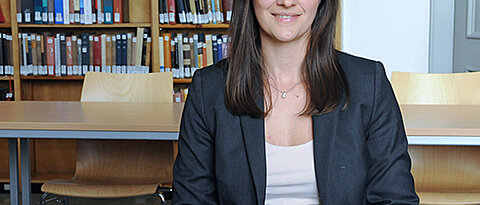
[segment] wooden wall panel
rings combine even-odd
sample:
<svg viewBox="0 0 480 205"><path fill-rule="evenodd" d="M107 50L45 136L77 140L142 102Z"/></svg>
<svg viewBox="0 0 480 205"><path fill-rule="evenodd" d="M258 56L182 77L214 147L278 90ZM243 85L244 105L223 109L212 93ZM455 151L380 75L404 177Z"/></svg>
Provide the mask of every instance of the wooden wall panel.
<svg viewBox="0 0 480 205"><path fill-rule="evenodd" d="M32 143L33 147L32 152L34 152L34 156L32 158L32 165L33 175L39 176L46 175L58 174L67 175L73 176L75 170L76 162L76 140L63 140L41 139L37 139Z"/></svg>
<svg viewBox="0 0 480 205"><path fill-rule="evenodd" d="M80 101L81 92L83 81L79 80L64 81L62 80L37 80L39 81L31 80L23 80L22 83L22 100L47 101Z"/></svg>
<svg viewBox="0 0 480 205"><path fill-rule="evenodd" d="M130 16L130 22L134 23L151 22L151 17L152 19L151 12L151 4L150 0L131 0L130 2L129 0ZM158 17L158 14L155 15Z"/></svg>
<svg viewBox="0 0 480 205"><path fill-rule="evenodd" d="M10 5L10 0L0 0L0 4L2 12L5 18L5 22L11 22L11 18Z"/></svg>
<svg viewBox="0 0 480 205"><path fill-rule="evenodd" d="M9 171L9 166L8 162L9 157L8 152L8 139L0 139L0 173L8 173Z"/></svg>

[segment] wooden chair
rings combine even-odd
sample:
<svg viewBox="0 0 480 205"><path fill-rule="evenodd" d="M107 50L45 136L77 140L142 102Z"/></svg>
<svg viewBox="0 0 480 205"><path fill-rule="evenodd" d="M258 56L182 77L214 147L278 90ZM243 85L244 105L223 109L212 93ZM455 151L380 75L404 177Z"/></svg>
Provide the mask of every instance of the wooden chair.
<svg viewBox="0 0 480 205"><path fill-rule="evenodd" d="M470 146L409 146L409 152L412 158L412 173L414 177L417 194L419 195L421 204L480 204L480 147ZM480 104L480 73L440 74L424 74L397 72L392 72L392 83L397 99L400 104Z"/></svg>
<svg viewBox="0 0 480 205"><path fill-rule="evenodd" d="M172 191L167 187L159 187L163 184L170 184L172 179L173 157L173 147L171 142L153 141L109 140L77 140L77 158L74 178L68 179L61 179L48 181L43 184L41 190L45 193L40 203L44 204L54 200L68 204L68 197L101 198L116 198L147 195L158 194L162 202L166 202L162 191ZM81 98L81 102L172 102L173 80L171 73L131 74L117 74L88 72L85 77ZM64 196L61 201L58 196Z"/></svg>
<svg viewBox="0 0 480 205"><path fill-rule="evenodd" d="M391 79L396 96L400 104L480 104L480 72L445 74L408 73L406 72L393 72Z"/></svg>

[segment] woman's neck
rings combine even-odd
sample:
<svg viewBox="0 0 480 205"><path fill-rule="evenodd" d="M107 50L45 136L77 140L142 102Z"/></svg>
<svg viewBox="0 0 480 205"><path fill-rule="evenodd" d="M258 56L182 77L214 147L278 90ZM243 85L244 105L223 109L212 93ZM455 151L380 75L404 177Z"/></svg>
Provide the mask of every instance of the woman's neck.
<svg viewBox="0 0 480 205"><path fill-rule="evenodd" d="M271 78L278 84L287 84L296 83L300 81L301 77L301 67L305 56L308 39L307 37L303 37L299 39L289 42L280 42L273 39L265 34L261 32L261 42L262 52L264 60L264 64Z"/></svg>

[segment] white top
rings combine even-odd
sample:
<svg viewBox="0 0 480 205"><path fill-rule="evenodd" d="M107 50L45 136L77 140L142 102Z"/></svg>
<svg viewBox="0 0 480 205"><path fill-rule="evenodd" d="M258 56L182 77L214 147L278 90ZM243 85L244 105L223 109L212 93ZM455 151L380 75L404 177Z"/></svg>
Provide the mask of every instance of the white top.
<svg viewBox="0 0 480 205"><path fill-rule="evenodd" d="M266 184L266 189L265 204L274 205L299 204L320 204L317 190L315 173L313 155L313 140L312 140L304 144L293 146L277 146L266 142L267 181Z"/></svg>

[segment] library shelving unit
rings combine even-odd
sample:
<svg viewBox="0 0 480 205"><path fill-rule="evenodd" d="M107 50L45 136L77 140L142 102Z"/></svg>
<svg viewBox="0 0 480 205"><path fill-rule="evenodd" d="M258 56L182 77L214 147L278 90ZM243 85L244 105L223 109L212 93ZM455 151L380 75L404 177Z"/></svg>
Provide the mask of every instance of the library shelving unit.
<svg viewBox="0 0 480 205"><path fill-rule="evenodd" d="M42 101L79 101L84 77L80 76L20 76L20 52L18 34L23 33L59 32L72 33L105 31L106 32L134 32L138 28L146 28L150 29L151 45L151 72L160 72L158 55L159 49L158 38L161 32L205 32L226 33L229 24L201 25L193 25L185 24L169 25L159 24L159 0L129 0L129 23L103 24L80 25L76 24L22 24L17 22L17 16L16 6L18 0L0 0L0 6L6 19L6 23L0 23L0 31L9 33L13 36L12 47L14 74L11 78L13 84L15 101L27 100ZM50 179L59 178L67 178L72 176L75 168L76 154L76 140L71 140L31 140L32 179L33 183L40 183ZM8 142L4 139L0 139L0 183L8 182ZM188 79L174 79L174 83L183 86L188 85L192 80ZM0 76L0 85L8 85L9 77Z"/></svg>

